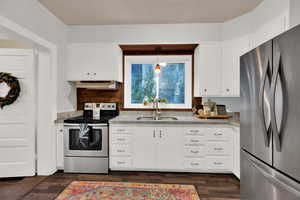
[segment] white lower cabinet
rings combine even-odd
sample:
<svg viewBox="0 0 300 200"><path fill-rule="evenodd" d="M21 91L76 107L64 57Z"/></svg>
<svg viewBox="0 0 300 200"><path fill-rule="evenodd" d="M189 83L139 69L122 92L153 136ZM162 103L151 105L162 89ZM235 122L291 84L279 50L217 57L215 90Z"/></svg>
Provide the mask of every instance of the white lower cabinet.
<svg viewBox="0 0 300 200"><path fill-rule="evenodd" d="M228 173L233 172L235 166L234 139L235 141L234 129L229 125L220 126L206 125L190 126L170 125L166 126L137 124L130 127L131 131L121 134L115 130L126 130L125 126L117 127L121 125L112 125L110 129L110 169L115 170L144 171L162 171L185 172L195 172Z"/></svg>
<svg viewBox="0 0 300 200"><path fill-rule="evenodd" d="M238 127L234 127L234 137L235 135L234 140L234 164L233 171L234 175L238 178L240 178L240 128Z"/></svg>
<svg viewBox="0 0 300 200"><path fill-rule="evenodd" d="M64 169L64 140L63 142L64 136L64 124L62 123L57 123L56 126L56 165L57 169Z"/></svg>
<svg viewBox="0 0 300 200"><path fill-rule="evenodd" d="M165 127L161 128L156 128L156 133L155 144L156 148L155 157L154 164L155 162L155 168L165 170L171 169L175 170L179 170L182 169L182 159L183 153L182 148L178 148L181 146L182 142L183 135L182 133L182 129L178 127Z"/></svg>
<svg viewBox="0 0 300 200"><path fill-rule="evenodd" d="M134 168L139 169L153 169L155 168L155 164L154 162L155 158L156 144L155 144L157 136L154 127L135 127L134 130L132 146L133 144L133 151L132 155L133 157L133 164Z"/></svg>

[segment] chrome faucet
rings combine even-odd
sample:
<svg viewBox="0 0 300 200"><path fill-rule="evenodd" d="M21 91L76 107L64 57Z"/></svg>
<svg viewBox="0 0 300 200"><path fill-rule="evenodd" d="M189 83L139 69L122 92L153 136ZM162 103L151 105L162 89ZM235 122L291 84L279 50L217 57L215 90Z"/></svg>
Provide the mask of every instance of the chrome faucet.
<svg viewBox="0 0 300 200"><path fill-rule="evenodd" d="M155 110L153 112L153 116L154 120L159 120L160 116L161 116L161 112L159 108L159 99L158 98L154 98L153 103L153 107Z"/></svg>

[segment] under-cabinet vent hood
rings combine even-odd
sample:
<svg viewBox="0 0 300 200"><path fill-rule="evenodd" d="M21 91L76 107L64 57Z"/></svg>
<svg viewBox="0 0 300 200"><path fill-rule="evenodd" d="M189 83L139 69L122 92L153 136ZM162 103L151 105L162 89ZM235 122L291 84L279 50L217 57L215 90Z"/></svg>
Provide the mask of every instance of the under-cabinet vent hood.
<svg viewBox="0 0 300 200"><path fill-rule="evenodd" d="M80 88L94 90L116 90L118 87L118 83L115 81L105 81L107 82L99 81L77 81L75 82L76 88Z"/></svg>

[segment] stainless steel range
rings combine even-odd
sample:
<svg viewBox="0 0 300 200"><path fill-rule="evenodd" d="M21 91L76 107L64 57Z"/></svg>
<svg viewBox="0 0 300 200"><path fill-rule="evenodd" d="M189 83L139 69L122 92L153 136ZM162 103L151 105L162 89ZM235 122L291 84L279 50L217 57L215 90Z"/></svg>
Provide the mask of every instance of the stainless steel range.
<svg viewBox="0 0 300 200"><path fill-rule="evenodd" d="M93 119L89 117L82 116L68 119L64 121L65 132L64 139L64 171L71 173L108 173L108 129L108 121L113 118L119 114L116 103L101 103L100 115L100 119Z"/></svg>

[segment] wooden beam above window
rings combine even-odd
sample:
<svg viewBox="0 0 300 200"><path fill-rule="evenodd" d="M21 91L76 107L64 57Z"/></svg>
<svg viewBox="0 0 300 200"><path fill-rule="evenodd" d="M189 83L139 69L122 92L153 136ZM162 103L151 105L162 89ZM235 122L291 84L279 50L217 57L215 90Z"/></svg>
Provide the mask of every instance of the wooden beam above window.
<svg viewBox="0 0 300 200"><path fill-rule="evenodd" d="M123 51L123 55L192 55L194 54L194 50L197 48L198 44L139 44L135 45L120 45L120 47Z"/></svg>

